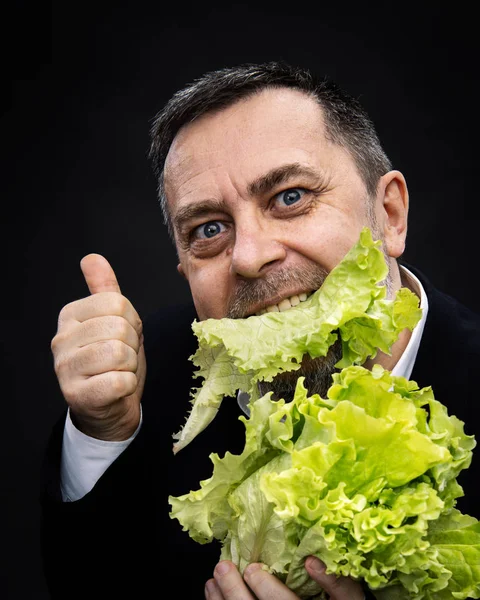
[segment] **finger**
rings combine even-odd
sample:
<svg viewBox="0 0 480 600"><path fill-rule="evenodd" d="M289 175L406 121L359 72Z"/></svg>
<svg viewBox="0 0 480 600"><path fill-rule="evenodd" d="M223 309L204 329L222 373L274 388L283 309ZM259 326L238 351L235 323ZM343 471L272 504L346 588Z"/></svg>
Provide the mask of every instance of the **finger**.
<svg viewBox="0 0 480 600"><path fill-rule="evenodd" d="M365 596L361 584L348 577L338 577L334 574L327 574L325 564L314 556L309 556L305 562L305 566L311 578L315 580L329 595L331 600L364 600Z"/></svg>
<svg viewBox="0 0 480 600"><path fill-rule="evenodd" d="M224 600L224 597L216 581L212 578L206 582L205 589L205 600Z"/></svg>
<svg viewBox="0 0 480 600"><path fill-rule="evenodd" d="M102 292L114 292L121 293L119 285L114 271L106 258L98 254L89 254L80 261L80 266L89 290L91 294L96 294Z"/></svg>
<svg viewBox="0 0 480 600"><path fill-rule="evenodd" d="M138 361L138 356L135 350L120 340L106 340L87 345L79 349L68 359L70 372L82 376L88 377L112 371L128 371L135 373L137 369Z"/></svg>
<svg viewBox="0 0 480 600"><path fill-rule="evenodd" d="M59 329L69 326L69 322L73 320L82 323L90 319L94 319L99 317L112 316L122 317L127 320L140 337L142 330L142 322L136 310L126 297L117 293L105 292L86 297L72 302L63 307L59 316Z"/></svg>
<svg viewBox="0 0 480 600"><path fill-rule="evenodd" d="M214 572L214 578L225 600L254 600L254 597L253 597L239 572L233 563L225 560L226 561L220 561L216 566Z"/></svg>
<svg viewBox="0 0 480 600"><path fill-rule="evenodd" d="M135 374L128 371L111 371L93 376L76 383L74 387L63 386L62 391L67 401L71 405L75 405L77 412L87 412L93 410L97 411L105 408L115 403L120 399L128 396L132 394L136 391L138 382Z"/></svg>
<svg viewBox="0 0 480 600"><path fill-rule="evenodd" d="M80 348L98 342L115 339L123 342L138 352L140 344L140 340L138 334L129 322L124 317L109 315L102 317L96 317L88 320L78 326L69 332L67 337L66 333L62 336L68 340L69 346L73 348Z"/></svg>
<svg viewBox="0 0 480 600"><path fill-rule="evenodd" d="M298 596L287 587L276 577L267 571L261 563L252 563L245 568L243 575L246 582L255 595L260 600L268 600L272 599L283 600L298 600Z"/></svg>

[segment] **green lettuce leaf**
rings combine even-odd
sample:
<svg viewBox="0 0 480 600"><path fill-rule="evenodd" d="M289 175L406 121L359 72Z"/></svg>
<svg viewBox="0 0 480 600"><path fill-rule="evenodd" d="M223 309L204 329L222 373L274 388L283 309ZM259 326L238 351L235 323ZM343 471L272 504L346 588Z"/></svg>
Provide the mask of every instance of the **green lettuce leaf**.
<svg viewBox="0 0 480 600"><path fill-rule="evenodd" d="M279 373L298 370L304 354L314 358L326 355L330 346L341 336L344 356L337 366L341 368L353 364L363 364L368 357L375 357L379 349L389 354L393 343L401 331L407 327L413 330L421 316L417 297L406 288L399 291L394 300L386 299L386 287L381 284L388 272L380 241L373 241L370 230L366 227L361 233L359 241L329 274L319 290L298 306L281 313L268 313L243 319L209 319L191 324L199 344L196 353L190 357L197 369L195 376L204 380L201 386L192 390L192 408L179 432L174 435L173 452L177 452L187 445L213 420L225 396L234 396L239 390L249 393L253 400L257 398L256 383L263 380L270 381Z"/></svg>
<svg viewBox="0 0 480 600"><path fill-rule="evenodd" d="M399 575L399 583L377 591L375 595L378 600L400 600L405 598L405 587L413 588L417 598L424 598L428 600L476 599L480 598L480 522L467 515L462 515L457 509L451 509L429 524L426 540L429 544L428 551L419 556L409 558L406 562L409 568ZM436 587L431 585L432 577L431 571L435 570L438 574Z"/></svg>
<svg viewBox="0 0 480 600"><path fill-rule="evenodd" d="M302 564L308 555L315 554L324 561L329 572L365 581L374 592L402 590L403 598L442 598L479 597L455 595L477 593L480 583L478 522L450 507L463 492L454 479L470 463L475 440L464 433L462 423L435 400L431 388L422 388L375 365L371 371L359 366L348 367L335 375L326 399L308 393L300 376L292 402L272 401L270 393L250 403L250 418L240 417L246 428L245 450L239 455L226 454L223 459L212 453L213 475L201 483L201 488L179 497L170 497L171 517L177 519L192 538L204 544L218 538L222 543L221 557L234 561L241 571L251 562L262 561L302 599L323 592L309 577Z"/></svg>

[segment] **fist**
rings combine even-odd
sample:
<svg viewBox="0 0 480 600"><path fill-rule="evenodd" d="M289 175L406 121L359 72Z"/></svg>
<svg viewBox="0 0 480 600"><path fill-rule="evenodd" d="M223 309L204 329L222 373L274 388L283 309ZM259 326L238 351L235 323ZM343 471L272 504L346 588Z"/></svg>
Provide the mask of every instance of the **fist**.
<svg viewBox="0 0 480 600"><path fill-rule="evenodd" d="M113 269L103 255L91 254L83 258L80 265L91 295L66 305L59 314L57 333L51 343L55 370L62 393L70 408L71 417L76 427L90 437L111 441L125 440L133 434L140 421L140 403L145 382L146 368L141 319L128 299L122 295Z"/></svg>

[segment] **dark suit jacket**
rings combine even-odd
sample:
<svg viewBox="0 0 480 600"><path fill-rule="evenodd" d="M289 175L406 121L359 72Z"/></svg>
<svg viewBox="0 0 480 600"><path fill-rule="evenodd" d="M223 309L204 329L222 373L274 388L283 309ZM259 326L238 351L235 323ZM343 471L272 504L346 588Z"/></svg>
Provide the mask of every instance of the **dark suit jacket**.
<svg viewBox="0 0 480 600"><path fill-rule="evenodd" d="M168 495L182 495L198 487L201 480L212 476L209 453L241 452L244 444L244 428L238 417L241 413L235 398L225 398L217 417L192 443L174 456L172 452L172 435L183 425L189 406L189 390L200 382L192 378L194 368L188 357L196 351L196 339L191 330L191 322L196 317L192 306L183 306L152 315L144 324L148 371L143 400L143 425L137 437L100 479L91 492L77 502L62 504L59 487L59 469L64 416L54 427L46 453L41 496L42 518L42 550L45 572L52 599L71 600L76 599L160 598L199 599L204 597L203 587L219 558L220 547L217 542L201 545L191 540L176 520L169 519ZM431 385L437 398L466 423L466 433L478 435L479 395L476 377L480 360L480 318L448 296L434 289L424 277L409 266L421 279L428 295L430 310L412 377L421 387ZM459 481L467 495L458 501L457 508L479 519L480 496L479 492L480 456L477 448L469 471L460 475Z"/></svg>

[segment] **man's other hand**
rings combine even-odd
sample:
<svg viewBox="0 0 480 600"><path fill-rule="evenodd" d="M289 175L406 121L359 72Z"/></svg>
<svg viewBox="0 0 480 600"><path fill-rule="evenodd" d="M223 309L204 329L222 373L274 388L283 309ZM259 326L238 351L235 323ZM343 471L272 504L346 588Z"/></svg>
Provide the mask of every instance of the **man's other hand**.
<svg viewBox="0 0 480 600"><path fill-rule="evenodd" d="M227 560L218 562L214 571L214 578L207 581L205 589L205 600L299 600L298 596L286 586L276 577L263 569L261 564L253 563L247 566L242 577L233 563ZM364 600L365 595L360 584L347 577L338 577L326 574L324 565L316 558L312 556L307 558L305 565L308 574L328 593L330 600Z"/></svg>

